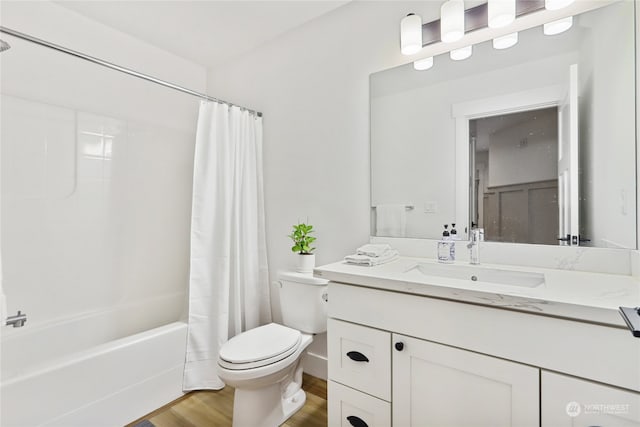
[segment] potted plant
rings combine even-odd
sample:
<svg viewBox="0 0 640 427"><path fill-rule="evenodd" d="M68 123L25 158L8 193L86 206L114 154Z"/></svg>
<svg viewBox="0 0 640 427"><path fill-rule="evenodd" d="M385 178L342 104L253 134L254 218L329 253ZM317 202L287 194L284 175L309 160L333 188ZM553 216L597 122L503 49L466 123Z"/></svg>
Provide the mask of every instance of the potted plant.
<svg viewBox="0 0 640 427"><path fill-rule="evenodd" d="M287 237L292 239L295 245L291 247L292 251L298 254L296 271L303 273L308 273L312 272L315 265L315 254L312 253L316 249L310 245L317 239L309 234L314 232L312 225L308 225L304 223L300 223L293 226L293 233Z"/></svg>

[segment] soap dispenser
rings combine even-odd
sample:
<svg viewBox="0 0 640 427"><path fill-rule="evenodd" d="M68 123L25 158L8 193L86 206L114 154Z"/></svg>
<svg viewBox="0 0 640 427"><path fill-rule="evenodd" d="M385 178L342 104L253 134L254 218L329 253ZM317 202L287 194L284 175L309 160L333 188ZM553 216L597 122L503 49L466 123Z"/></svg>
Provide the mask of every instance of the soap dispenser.
<svg viewBox="0 0 640 427"><path fill-rule="evenodd" d="M455 228L455 223L451 223L450 242L450 254L451 262L455 261L455 249L456 242L459 238L458 237L457 231Z"/></svg>
<svg viewBox="0 0 640 427"><path fill-rule="evenodd" d="M455 228L455 223L452 223L451 226L452 227L450 233L451 240L456 241L454 240L459 240L457 233L457 231Z"/></svg>
<svg viewBox="0 0 640 427"><path fill-rule="evenodd" d="M442 239L438 242L437 251L438 261L442 263L450 263L454 262L455 258L455 244L451 238L450 232L448 230L448 224L444 224L444 230L442 234Z"/></svg>

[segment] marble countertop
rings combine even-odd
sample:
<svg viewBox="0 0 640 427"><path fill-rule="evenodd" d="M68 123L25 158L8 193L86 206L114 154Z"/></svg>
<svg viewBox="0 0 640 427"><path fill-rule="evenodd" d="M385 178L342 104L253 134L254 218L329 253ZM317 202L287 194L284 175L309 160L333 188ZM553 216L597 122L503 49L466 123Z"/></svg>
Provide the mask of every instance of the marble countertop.
<svg viewBox="0 0 640 427"><path fill-rule="evenodd" d="M544 274L546 280L542 285L532 288L496 284L436 276L429 276L422 273L415 268L418 263L437 264L435 260L422 258L402 257L389 263L371 267L348 264L342 261L317 267L314 271L315 276L338 282L391 291L452 300L495 307L597 323L626 328L626 324L618 312L619 306L640 307L640 280L632 276L529 267L483 264L474 267L481 269L493 268L502 270L531 272ZM469 263L459 262L453 265L469 267Z"/></svg>

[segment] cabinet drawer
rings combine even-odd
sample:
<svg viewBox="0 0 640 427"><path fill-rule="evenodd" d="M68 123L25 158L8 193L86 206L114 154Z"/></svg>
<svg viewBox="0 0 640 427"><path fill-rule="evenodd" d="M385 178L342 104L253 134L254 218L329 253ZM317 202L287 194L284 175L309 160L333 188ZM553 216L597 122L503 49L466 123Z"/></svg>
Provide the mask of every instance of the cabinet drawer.
<svg viewBox="0 0 640 427"><path fill-rule="evenodd" d="M391 392L391 333L332 319L328 319L328 365L329 379L359 390L390 402Z"/></svg>
<svg viewBox="0 0 640 427"><path fill-rule="evenodd" d="M332 427L389 427L391 424L391 414L390 403L376 398L332 381L328 381L328 425Z"/></svg>

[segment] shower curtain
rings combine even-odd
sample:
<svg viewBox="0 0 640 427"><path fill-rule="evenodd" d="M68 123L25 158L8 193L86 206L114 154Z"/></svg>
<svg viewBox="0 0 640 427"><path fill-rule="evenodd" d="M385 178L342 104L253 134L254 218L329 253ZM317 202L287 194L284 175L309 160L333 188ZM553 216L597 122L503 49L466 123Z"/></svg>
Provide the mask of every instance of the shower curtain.
<svg viewBox="0 0 640 427"><path fill-rule="evenodd" d="M238 107L203 100L200 105L196 138L193 187L189 297L189 326L183 387L185 391L201 389L222 389L224 384L217 375L216 367L219 348L231 337L246 330L271 321L264 219L262 156L262 118Z"/></svg>

